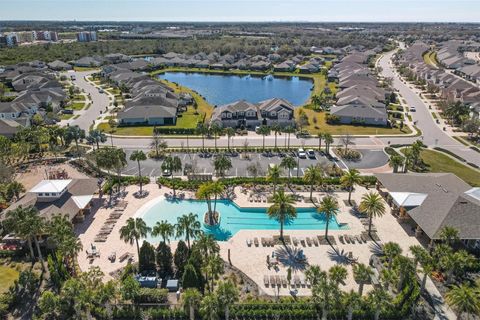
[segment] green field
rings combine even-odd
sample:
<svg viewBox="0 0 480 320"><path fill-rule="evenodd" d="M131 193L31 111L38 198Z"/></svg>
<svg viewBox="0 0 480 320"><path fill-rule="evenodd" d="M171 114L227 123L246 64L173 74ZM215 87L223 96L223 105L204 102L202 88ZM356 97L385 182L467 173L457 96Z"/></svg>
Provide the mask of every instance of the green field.
<svg viewBox="0 0 480 320"><path fill-rule="evenodd" d="M75 95L73 100L80 101L85 101L86 99L87 98L83 95L79 94L80 95Z"/></svg>
<svg viewBox="0 0 480 320"><path fill-rule="evenodd" d="M469 184L473 186L480 186L480 172L463 164L444 154L440 152L428 149L423 149L421 152L421 158L428 168L428 172L440 172L453 173Z"/></svg>
<svg viewBox="0 0 480 320"><path fill-rule="evenodd" d="M323 133L329 133L333 135L339 135L348 133L352 135L376 135L374 134L390 135L409 134L411 131L408 126L404 126L403 131L398 128L391 128L370 126L352 125L347 125L341 124L331 125L326 122L326 112L318 112L304 107L295 109L295 116L298 120L300 110L303 110L308 117L309 121L309 124L303 128L312 134Z"/></svg>
<svg viewBox="0 0 480 320"><path fill-rule="evenodd" d="M9 288L19 276L19 272L14 269L4 266L0 266L0 293L2 293L7 292Z"/></svg>
<svg viewBox="0 0 480 320"><path fill-rule="evenodd" d="M70 105L70 108L74 110L81 110L85 107L85 103L81 102L75 102Z"/></svg>
<svg viewBox="0 0 480 320"><path fill-rule="evenodd" d="M72 114L61 114L60 117L61 120L67 120L71 119L74 115Z"/></svg>

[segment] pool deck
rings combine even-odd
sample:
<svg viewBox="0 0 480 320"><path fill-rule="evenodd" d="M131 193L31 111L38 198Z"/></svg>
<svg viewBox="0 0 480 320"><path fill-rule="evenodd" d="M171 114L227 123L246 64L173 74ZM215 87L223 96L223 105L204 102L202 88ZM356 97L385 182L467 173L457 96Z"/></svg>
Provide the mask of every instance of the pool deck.
<svg viewBox="0 0 480 320"><path fill-rule="evenodd" d="M147 197L138 199L133 196L134 192L138 191L138 186L130 186L126 188L127 194L124 200L128 202L127 207L116 223L111 233L104 242L96 243L94 241L96 235L102 227L113 209L102 207L87 217L83 223L77 224L75 229L85 249L78 256L79 267L82 271L86 271L92 266L98 266L105 274L105 280L112 279L111 274L127 264L127 260L119 262L118 257L125 253L132 253L134 261L138 261L135 244L126 243L120 239L119 230L128 218L138 216L149 202L159 199L164 199L164 194L172 191L162 186L160 190L156 184L149 184L143 187L150 193ZM266 257L282 246L264 247L260 244L257 248L253 243L249 248L247 241L255 238L272 237L279 234L278 230L241 230L226 242L219 241L223 260L228 261L228 253L230 249L230 259L233 265L239 269L258 284L263 295L290 295L288 288L273 288L264 286L264 275L287 275L287 268L280 265L278 271L267 268ZM328 193L337 198L340 209L336 222L348 224L348 228L344 230L329 230L329 235L335 236L337 251L346 253L350 251L358 261L367 264L374 248L373 242L369 241L365 244L341 244L338 238L339 234L357 235L366 230L358 218L350 213L350 208L343 202L349 197L347 192ZM378 235L383 242L393 241L399 243L405 253L408 253L408 247L415 244L419 244L418 240L404 229L388 211L383 217L374 220ZM339 257L329 245L310 246L300 247L307 258L309 264L318 264L324 271L338 263L343 263L343 258ZM248 199L248 194L240 193L240 188L235 188L236 193L235 203L242 207L268 207L270 203L251 203ZM324 230L286 230L285 235L298 238L314 237L324 235ZM344 264L348 271L348 277L342 289L349 290L358 290L358 286L353 277L351 265ZM86 251L90 249L91 244L95 245L101 256L89 261ZM351 198L358 204L362 195L369 191L361 187L357 187ZM308 287L298 289L298 295L307 295L311 293ZM116 252L117 259L114 263L109 261L108 257L112 252ZM310 203L298 202L295 207L311 207ZM314 196L320 199L327 193L314 192ZM193 198L193 194L186 192L185 199ZM173 253L176 247L176 242L172 241L171 246ZM366 285L363 292L367 292L371 287ZM309 196L309 192L301 192L305 196ZM294 274L302 276L302 271Z"/></svg>

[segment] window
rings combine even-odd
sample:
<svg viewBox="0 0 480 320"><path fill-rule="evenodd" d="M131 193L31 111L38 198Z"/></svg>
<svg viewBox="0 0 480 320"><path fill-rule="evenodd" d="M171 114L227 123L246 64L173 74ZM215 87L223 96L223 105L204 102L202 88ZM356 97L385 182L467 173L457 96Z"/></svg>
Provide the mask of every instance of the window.
<svg viewBox="0 0 480 320"><path fill-rule="evenodd" d="M43 197L43 193L42 193L37 194L41 197L42 195Z"/></svg>
<svg viewBox="0 0 480 320"><path fill-rule="evenodd" d="M44 195L46 196L50 196L50 193L45 193Z"/></svg>
<svg viewBox="0 0 480 320"><path fill-rule="evenodd" d="M274 117L276 116L276 112L272 111L274 112L271 112L271 116Z"/></svg>
<svg viewBox="0 0 480 320"><path fill-rule="evenodd" d="M227 113L227 118L232 118L232 114L231 113Z"/></svg>

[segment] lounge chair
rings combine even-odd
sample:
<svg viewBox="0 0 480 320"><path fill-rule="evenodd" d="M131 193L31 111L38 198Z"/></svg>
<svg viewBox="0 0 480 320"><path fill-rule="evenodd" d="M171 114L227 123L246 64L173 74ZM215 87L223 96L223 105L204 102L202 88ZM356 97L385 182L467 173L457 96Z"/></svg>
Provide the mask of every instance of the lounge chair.
<svg viewBox="0 0 480 320"><path fill-rule="evenodd" d="M287 287L288 282L286 277L287 276L283 275L281 277L281 282L283 287Z"/></svg>
<svg viewBox="0 0 480 320"><path fill-rule="evenodd" d="M306 287L306 279L303 277L300 278L300 283L303 288Z"/></svg>
<svg viewBox="0 0 480 320"><path fill-rule="evenodd" d="M254 238L254 243L257 248L259 246L259 242L257 237Z"/></svg>
<svg viewBox="0 0 480 320"><path fill-rule="evenodd" d="M350 236L348 236L352 244L355 244L356 243L354 237L349 235Z"/></svg>
<svg viewBox="0 0 480 320"><path fill-rule="evenodd" d="M360 245L363 241L359 235L356 235L355 238L358 242Z"/></svg>
<svg viewBox="0 0 480 320"><path fill-rule="evenodd" d="M276 276L272 275L270 277L270 283L271 287L274 287L275 285L275 277Z"/></svg>
<svg viewBox="0 0 480 320"><path fill-rule="evenodd" d="M350 244L351 243L350 239L348 235L344 235L344 239L347 244Z"/></svg>
<svg viewBox="0 0 480 320"><path fill-rule="evenodd" d="M315 246L318 247L319 244L317 239L316 238L312 238L312 241Z"/></svg>
<svg viewBox="0 0 480 320"><path fill-rule="evenodd" d="M344 238L343 235L339 235L339 238L338 236L340 243L345 244Z"/></svg>
<svg viewBox="0 0 480 320"><path fill-rule="evenodd" d="M306 237L306 242L309 247L313 246L312 245L312 242L310 238L308 237Z"/></svg>
<svg viewBox="0 0 480 320"><path fill-rule="evenodd" d="M294 285L296 288L300 287L301 284L300 279L298 275L294 275L293 277L293 281Z"/></svg>
<svg viewBox="0 0 480 320"><path fill-rule="evenodd" d="M247 239L246 242L247 246L250 247L251 247L252 243L252 240L251 239Z"/></svg>
<svg viewBox="0 0 480 320"><path fill-rule="evenodd" d="M300 242L303 247L306 247L305 239L303 238L302 239L301 237Z"/></svg>
<svg viewBox="0 0 480 320"><path fill-rule="evenodd" d="M119 262L122 262L127 259L131 256L131 254L127 252L127 253L122 254L119 258Z"/></svg>
<svg viewBox="0 0 480 320"><path fill-rule="evenodd" d="M281 287L282 283L279 275L275 275L275 282L277 286L277 287Z"/></svg>
<svg viewBox="0 0 480 320"><path fill-rule="evenodd" d="M298 246L298 242L299 243L297 238L293 237L292 240L294 246Z"/></svg>
<svg viewBox="0 0 480 320"><path fill-rule="evenodd" d="M269 285L269 277L266 275L264 275L264 283L265 287L268 287Z"/></svg>
<svg viewBox="0 0 480 320"><path fill-rule="evenodd" d="M364 234L361 234L360 236L364 243L367 243L368 239Z"/></svg>
<svg viewBox="0 0 480 320"><path fill-rule="evenodd" d="M267 246L265 238L262 237L261 239L261 243L263 247Z"/></svg>
<svg viewBox="0 0 480 320"><path fill-rule="evenodd" d="M349 259L353 259L353 255L352 251L349 251L347 255L347 256Z"/></svg>

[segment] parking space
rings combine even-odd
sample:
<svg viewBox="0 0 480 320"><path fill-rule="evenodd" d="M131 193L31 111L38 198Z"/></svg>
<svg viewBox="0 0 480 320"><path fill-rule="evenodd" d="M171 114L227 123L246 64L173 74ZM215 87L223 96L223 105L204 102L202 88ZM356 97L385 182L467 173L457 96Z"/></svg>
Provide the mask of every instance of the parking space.
<svg viewBox="0 0 480 320"><path fill-rule="evenodd" d="M256 165L260 173L266 174L270 165L280 165L281 161L286 155L282 156L274 155L267 155L256 153L248 153L248 158L243 154L238 154L229 156L232 163L232 169L227 172L227 176L238 177L242 176L247 177L251 176L247 168L253 164ZM195 172L200 173L214 173L213 161L214 161L213 155L206 157L196 153L173 153L172 156L179 156L182 162L184 168L186 164L193 167ZM305 170L309 165L320 163L326 165L336 163L333 159L330 161L324 156L315 151L315 158L299 158L295 156L299 169L295 168L291 171L292 176L296 176L298 170L298 176L303 176ZM148 159L148 160L141 162L141 170L143 176L159 177L162 173L161 167L163 160ZM129 160L130 154L135 150L127 149L125 150L127 157L128 163L122 174L134 175L138 174L138 166L136 162ZM288 176L288 171L284 170L283 176ZM183 172L175 172L174 175L181 175ZM341 163L337 163L341 167L343 167Z"/></svg>

